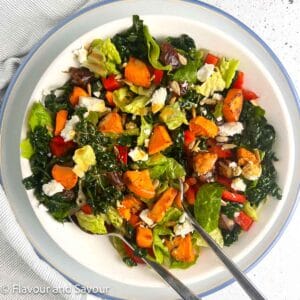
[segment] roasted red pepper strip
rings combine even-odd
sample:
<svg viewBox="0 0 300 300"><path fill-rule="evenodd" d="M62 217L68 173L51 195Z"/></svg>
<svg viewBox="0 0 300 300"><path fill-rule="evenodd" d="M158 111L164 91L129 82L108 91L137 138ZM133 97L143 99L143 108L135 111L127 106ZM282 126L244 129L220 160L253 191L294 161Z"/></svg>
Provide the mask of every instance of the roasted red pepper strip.
<svg viewBox="0 0 300 300"><path fill-rule="evenodd" d="M92 214L93 212L92 207L88 204L86 204L81 207L81 211L82 211L86 214Z"/></svg>
<svg viewBox="0 0 300 300"><path fill-rule="evenodd" d="M244 73L240 71L238 71L236 80L234 81L236 82L234 82L232 87L238 89L242 89L244 81Z"/></svg>
<svg viewBox="0 0 300 300"><path fill-rule="evenodd" d="M253 223L253 219L245 213L242 210L236 218L235 217L235 221L244 231L248 231Z"/></svg>
<svg viewBox="0 0 300 300"><path fill-rule="evenodd" d="M230 192L226 190L224 190L222 194L222 199L228 201L240 203L245 203L246 201L246 197L244 195L236 193Z"/></svg>
<svg viewBox="0 0 300 300"><path fill-rule="evenodd" d="M134 252L127 244L123 243L125 251L129 258L130 257L135 263L140 264L144 264L144 261L139 257L134 255Z"/></svg>
<svg viewBox="0 0 300 300"><path fill-rule="evenodd" d="M208 53L206 57L205 62L207 64L211 64L216 65L218 63L219 59L218 57L210 53Z"/></svg>
<svg viewBox="0 0 300 300"><path fill-rule="evenodd" d="M104 87L107 91L113 91L121 87L120 83L119 83L115 77L115 75L110 75L106 78L102 78L102 82Z"/></svg>
<svg viewBox="0 0 300 300"><path fill-rule="evenodd" d="M232 180L228 178L221 176L217 175L216 178L216 182L217 182L227 187L227 188L231 188L231 186Z"/></svg>
<svg viewBox="0 0 300 300"><path fill-rule="evenodd" d="M249 90L243 89L242 91L244 100L249 100L247 101L257 99L258 97L255 93Z"/></svg>
<svg viewBox="0 0 300 300"><path fill-rule="evenodd" d="M216 146L212 146L209 151L213 153L217 154L218 158L228 158L232 156L232 151L229 149L222 149L222 147L218 145L214 145Z"/></svg>
<svg viewBox="0 0 300 300"><path fill-rule="evenodd" d="M51 153L57 157L61 157L65 155L72 150L76 148L77 144L72 141L65 142L63 138L60 136L56 136L52 138L50 142L50 147Z"/></svg>
<svg viewBox="0 0 300 300"><path fill-rule="evenodd" d="M163 78L164 72L163 70L154 69L153 72L154 77L153 81L155 85L159 85L161 82Z"/></svg>
<svg viewBox="0 0 300 300"><path fill-rule="evenodd" d="M118 151L117 156L118 160L124 163L125 164L127 164L128 158L128 148L127 146L117 145L115 147L117 150Z"/></svg>
<svg viewBox="0 0 300 300"><path fill-rule="evenodd" d="M191 185L187 191L186 190L185 197L187 201L190 205L194 205L195 204L196 196L197 189L195 185L192 186Z"/></svg>
<svg viewBox="0 0 300 300"><path fill-rule="evenodd" d="M189 130L185 130L184 133L184 144L187 146L192 142L195 140L195 135Z"/></svg>

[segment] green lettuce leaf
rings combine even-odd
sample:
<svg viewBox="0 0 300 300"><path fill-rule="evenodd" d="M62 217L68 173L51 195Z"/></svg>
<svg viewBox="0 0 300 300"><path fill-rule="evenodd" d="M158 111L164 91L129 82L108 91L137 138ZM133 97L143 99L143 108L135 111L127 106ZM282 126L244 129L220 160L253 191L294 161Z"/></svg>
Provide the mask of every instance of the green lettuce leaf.
<svg viewBox="0 0 300 300"><path fill-rule="evenodd" d="M249 201L246 201L244 204L243 211L255 221L259 220L258 219L257 209L253 206L251 204Z"/></svg>
<svg viewBox="0 0 300 300"><path fill-rule="evenodd" d="M23 139L20 144L21 154L22 157L25 158L30 159L30 157L34 154L34 150L32 146L29 138L25 139Z"/></svg>
<svg viewBox="0 0 300 300"><path fill-rule="evenodd" d="M129 85L129 89L136 94L143 96L151 97L156 87L154 84L149 87L151 88L147 88L149 89L139 86L133 85L133 84L129 82L125 82Z"/></svg>
<svg viewBox="0 0 300 300"><path fill-rule="evenodd" d="M228 88L229 88L235 75L235 71L236 72L239 65L239 60L233 59L227 59L224 57L223 57L220 62L220 64L219 66L221 74L225 82L225 87Z"/></svg>
<svg viewBox="0 0 300 300"><path fill-rule="evenodd" d="M184 177L186 173L185 174L185 170L181 164L177 162L174 158L170 158L165 156L160 153L151 156L146 163L146 166L149 167L149 170L151 178L155 179L159 179L163 181L166 180L172 180Z"/></svg>
<svg viewBox="0 0 300 300"><path fill-rule="evenodd" d="M189 59L187 64L183 66L182 66L177 70L176 71L173 76L173 80L177 81L182 82L186 81L194 85L197 81L197 72L199 68L202 64L203 52L201 51L194 51L190 54L192 55L194 59Z"/></svg>
<svg viewBox="0 0 300 300"><path fill-rule="evenodd" d="M170 207L166 212L165 217L164 215L163 219L158 223L162 225L168 222L177 221L178 221L181 216L183 213L182 211L177 208L173 207Z"/></svg>
<svg viewBox="0 0 300 300"><path fill-rule="evenodd" d="M186 269L195 264L196 260L195 258L195 261L191 262L184 262L180 261L172 260L170 266L171 269Z"/></svg>
<svg viewBox="0 0 300 300"><path fill-rule="evenodd" d="M169 258L170 256L170 254L168 248L164 245L162 240L160 236L172 235L172 231L168 228L158 225L154 227L153 232L153 250L155 257L157 263L162 264L164 261L165 257Z"/></svg>
<svg viewBox="0 0 300 300"><path fill-rule="evenodd" d="M81 211L80 211L76 213L76 215L77 219L80 226L80 227L89 232L96 234L106 234L107 230L105 224L105 218L102 214L98 215L88 215Z"/></svg>
<svg viewBox="0 0 300 300"><path fill-rule="evenodd" d="M213 93L224 90L226 84L219 70L217 70L202 84L201 85L197 85L195 86L195 90L197 93L202 95L206 97L213 95Z"/></svg>
<svg viewBox="0 0 300 300"><path fill-rule="evenodd" d="M52 119L50 114L47 110L41 103L37 102L35 103L34 103L31 109L29 114L28 123L32 131L38 126L46 127L49 129L47 130L52 130Z"/></svg>
<svg viewBox="0 0 300 300"><path fill-rule="evenodd" d="M118 74L117 65L121 64L121 58L118 51L114 45L108 37L107 39L103 40L99 39L95 39L91 44L87 58L87 61L82 64L97 75L104 77L111 74Z"/></svg>
<svg viewBox="0 0 300 300"><path fill-rule="evenodd" d="M209 233L209 234L220 247L223 248L224 244L224 241L221 230L218 228L217 228L210 232ZM199 233L194 231L193 234L193 239L195 239L195 242L198 247L209 247L208 245L203 238Z"/></svg>
<svg viewBox="0 0 300 300"><path fill-rule="evenodd" d="M160 115L160 119L167 125L168 129L173 130L179 127L183 124L188 124L185 113L184 112L180 110L180 106L178 102L175 103L170 105L165 106L161 112Z"/></svg>
<svg viewBox="0 0 300 300"><path fill-rule="evenodd" d="M147 108L145 107L148 102L149 102L150 98L146 96L138 96L134 98L131 103L130 103L125 106L123 111L129 113L142 116L147 114Z"/></svg>
<svg viewBox="0 0 300 300"><path fill-rule="evenodd" d="M219 216L220 211L221 207L221 198L222 192L224 188L219 185L220 184L214 183L208 183L201 186L197 193L194 208L194 214L196 219L199 223L207 232L211 232L217 228L218 228Z"/></svg>
<svg viewBox="0 0 300 300"><path fill-rule="evenodd" d="M141 117L141 127L140 134L137 140L137 145L139 146L143 146L146 139L149 138L150 135L152 130L152 124L148 123L144 117Z"/></svg>
<svg viewBox="0 0 300 300"><path fill-rule="evenodd" d="M106 214L108 219L113 226L118 229L122 227L123 223L123 219L122 218L119 214L118 212L114 207L110 206L109 206Z"/></svg>
<svg viewBox="0 0 300 300"><path fill-rule="evenodd" d="M170 71L172 68L173 67L169 65L165 66L161 64L159 60L160 52L160 48L159 46L151 35L147 26L144 25L143 30L146 41L147 46L148 50L148 58L151 65L156 69L162 70L166 70Z"/></svg>
<svg viewBox="0 0 300 300"><path fill-rule="evenodd" d="M126 105L130 103L130 100L128 96L129 95L129 91L127 87L124 87L114 91L113 94L113 100L116 106L122 110L123 112L124 110Z"/></svg>

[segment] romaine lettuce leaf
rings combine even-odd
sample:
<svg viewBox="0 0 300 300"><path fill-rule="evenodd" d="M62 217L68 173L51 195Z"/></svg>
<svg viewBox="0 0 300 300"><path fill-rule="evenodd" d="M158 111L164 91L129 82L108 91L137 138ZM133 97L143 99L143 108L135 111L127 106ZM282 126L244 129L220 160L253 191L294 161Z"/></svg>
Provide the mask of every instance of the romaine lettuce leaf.
<svg viewBox="0 0 300 300"><path fill-rule="evenodd" d="M110 206L109 206L107 210L106 216L107 214L108 219L113 226L118 229L123 225L123 220L121 216L120 216L118 212L114 207Z"/></svg>
<svg viewBox="0 0 300 300"><path fill-rule="evenodd" d="M208 183L201 186L197 193L194 208L194 214L196 219L203 228L209 233L218 228L219 215L221 207L221 198L222 192L224 188L219 185L220 184L214 183Z"/></svg>
<svg viewBox="0 0 300 300"><path fill-rule="evenodd" d="M255 221L259 220L258 219L257 211L255 207L251 205L252 204L248 201L244 203L243 211Z"/></svg>
<svg viewBox="0 0 300 300"><path fill-rule="evenodd" d="M145 107L148 102L149 102L150 98L146 96L136 96L130 103L125 106L123 111L129 113L136 115L140 115L141 116L146 115L147 111L146 107Z"/></svg>
<svg viewBox="0 0 300 300"><path fill-rule="evenodd" d="M149 170L151 178L155 179L159 179L163 181L165 180L169 180L181 178L185 176L185 170L182 165L175 160L175 159L168 157L165 156L159 153L151 156L146 162L146 166L149 167Z"/></svg>
<svg viewBox="0 0 300 300"><path fill-rule="evenodd" d="M201 85L197 85L195 86L195 90L197 93L207 97L214 95L212 94L218 91L223 91L225 87L225 82L219 70L217 70L202 84Z"/></svg>
<svg viewBox="0 0 300 300"><path fill-rule="evenodd" d="M107 230L105 224L105 216L101 214L99 215L93 215L85 214L84 212L80 211L76 213L76 215L77 219L80 226L80 227L89 232L96 234L106 234Z"/></svg>
<svg viewBox="0 0 300 300"><path fill-rule="evenodd" d="M172 231L168 228L158 225L154 227L153 232L153 250L155 257L156 261L160 264L164 263L164 259L165 257L169 258L170 256L170 254L168 248L164 245L162 240L160 236L172 235Z"/></svg>
<svg viewBox="0 0 300 300"><path fill-rule="evenodd" d="M130 103L130 100L128 96L129 94L128 88L127 87L123 87L119 89L114 91L113 94L113 100L116 106L122 110L123 112L124 110L126 105Z"/></svg>
<svg viewBox="0 0 300 300"><path fill-rule="evenodd" d="M20 144L21 154L22 157L25 158L30 159L30 157L34 154L34 150L32 146L29 138L25 139L23 139Z"/></svg>
<svg viewBox="0 0 300 300"><path fill-rule="evenodd" d="M87 61L83 63L83 65L96 74L102 77L105 77L110 74L118 74L117 65L121 63L121 59L118 51L114 45L108 37L107 39L103 40L99 39L95 39L91 44L87 58Z"/></svg>
<svg viewBox="0 0 300 300"><path fill-rule="evenodd" d="M184 212L175 207L170 207L166 212L165 217L164 215L163 219L158 223L163 225L164 224L171 221L178 221L181 216L183 213Z"/></svg>
<svg viewBox="0 0 300 300"><path fill-rule="evenodd" d="M193 84L197 82L197 71L202 64L203 52L201 51L193 51L192 55L194 59L189 59L187 64L183 66L182 66L177 70L176 71L173 76L173 80L180 81L178 82L183 82L187 81L188 83Z"/></svg>
<svg viewBox="0 0 300 300"><path fill-rule="evenodd" d="M29 114L28 123L32 131L38 126L47 127L48 130L52 130L52 119L50 114L42 104L38 102L34 103L31 109Z"/></svg>
<svg viewBox="0 0 300 300"><path fill-rule="evenodd" d="M217 228L210 232L209 233L209 234L220 247L223 248L224 244L224 242L222 234L220 229L218 228ZM195 242L198 247L209 247L208 245L202 237L198 232L193 232L193 239L195 239Z"/></svg>
<svg viewBox="0 0 300 300"><path fill-rule="evenodd" d="M140 134L137 140L137 145L139 146L143 146L146 139L150 136L152 129L152 124L148 123L144 117L141 117L141 127Z"/></svg>
<svg viewBox="0 0 300 300"><path fill-rule="evenodd" d="M167 125L168 129L173 130L179 127L183 124L188 124L185 113L184 112L180 110L180 106L178 102L175 103L170 105L165 106L161 112L160 115L160 119Z"/></svg>
<svg viewBox="0 0 300 300"><path fill-rule="evenodd" d="M227 59L224 57L223 57L220 62L220 64L219 66L221 74L225 82L225 87L228 88L229 88L235 75L235 73L239 65L239 60L233 59Z"/></svg>
<svg viewBox="0 0 300 300"><path fill-rule="evenodd" d="M144 25L143 28L144 35L145 37L148 50L148 58L150 63L155 69L164 70L168 70L168 71L172 69L172 66L169 65L165 66L161 64L159 60L160 52L160 48L159 46L151 35L147 26Z"/></svg>

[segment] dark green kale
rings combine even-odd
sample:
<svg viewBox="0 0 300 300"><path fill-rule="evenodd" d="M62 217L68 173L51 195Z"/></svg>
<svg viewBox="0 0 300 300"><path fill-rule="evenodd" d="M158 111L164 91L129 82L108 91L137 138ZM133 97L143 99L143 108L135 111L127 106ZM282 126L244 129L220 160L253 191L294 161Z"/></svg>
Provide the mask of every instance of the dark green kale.
<svg viewBox="0 0 300 300"><path fill-rule="evenodd" d="M258 181L253 184L248 185L245 193L248 199L251 204L257 205L267 197L268 194L278 199L281 199L282 193L280 188L277 183L277 173L273 164L274 157L272 153L267 153L264 158L262 165L262 174L258 180Z"/></svg>
<svg viewBox="0 0 300 300"><path fill-rule="evenodd" d="M231 231L223 229L221 230L224 241L224 245L226 246L230 246L230 245L238 240L239 235L241 232L241 228L237 223Z"/></svg>
<svg viewBox="0 0 300 300"><path fill-rule="evenodd" d="M112 41L115 45L121 57L122 61L128 60L129 56L133 56L143 60L147 60L148 50L146 42L144 35L143 26L143 21L137 15L133 15L133 24L130 28L123 32L116 34L112 39Z"/></svg>
<svg viewBox="0 0 300 300"><path fill-rule="evenodd" d="M40 187L36 188L34 193L37 198L41 204L44 204L46 208L47 206L48 211L56 220L61 222L66 221L69 214L72 209L76 207L76 205L75 198L76 200L75 194L72 190L68 191L64 191L56 194L50 197L49 197L43 193L41 185Z"/></svg>
<svg viewBox="0 0 300 300"><path fill-rule="evenodd" d="M264 152L264 157L262 161L262 174L256 182L248 184L248 186L245 192L249 201L253 204L257 205L269 194L281 200L281 190L276 182L277 178L277 173L273 164L276 159L272 151L272 147L275 140L275 131L272 125L269 125L265 117L265 112L260 106L255 106L247 100L244 104L240 119L243 123L245 128L242 134L234 136L233 143L251 149L258 149Z"/></svg>
<svg viewBox="0 0 300 300"><path fill-rule="evenodd" d="M123 256L123 261L126 265L130 267L137 266L137 264L131 257L127 256L125 256L124 258Z"/></svg>
<svg viewBox="0 0 300 300"><path fill-rule="evenodd" d="M227 202L227 205L225 206L221 206L221 213L226 215L228 218L233 219L234 217L234 213L237 212L241 211L242 207L240 204L236 203Z"/></svg>
<svg viewBox="0 0 300 300"><path fill-rule="evenodd" d="M204 97L200 94L196 93L196 91L192 89L188 89L186 93L186 94L179 98L179 103L181 108L187 110L191 110L193 106L194 107L195 107L199 104L200 100Z"/></svg>
<svg viewBox="0 0 300 300"><path fill-rule="evenodd" d="M48 166L51 159L48 155L50 153L49 144L51 137L47 129L47 128L41 126L37 126L34 131L29 133L30 142L34 150L34 154L30 157L30 163L31 169L33 174L22 181L26 189L31 189L43 184L47 182L51 179L51 175Z"/></svg>
<svg viewBox="0 0 300 300"><path fill-rule="evenodd" d="M186 155L184 149L184 131L181 127L177 129L172 131L171 132L171 139L172 137L173 144L164 151L164 153L166 156L174 158L174 159L186 168L188 164Z"/></svg>
<svg viewBox="0 0 300 300"><path fill-rule="evenodd" d="M188 52L191 50L196 48L195 42L194 41L191 37L186 34L183 34L178 37L168 37L167 40L171 45L178 49L180 49L186 52Z"/></svg>
<svg viewBox="0 0 300 300"><path fill-rule="evenodd" d="M69 97L73 87L69 82L67 82L61 87L53 91L48 95L45 98L44 102L47 109L54 114L63 109L68 110L70 114L73 112L73 108L69 101ZM55 95L58 94L58 96Z"/></svg>

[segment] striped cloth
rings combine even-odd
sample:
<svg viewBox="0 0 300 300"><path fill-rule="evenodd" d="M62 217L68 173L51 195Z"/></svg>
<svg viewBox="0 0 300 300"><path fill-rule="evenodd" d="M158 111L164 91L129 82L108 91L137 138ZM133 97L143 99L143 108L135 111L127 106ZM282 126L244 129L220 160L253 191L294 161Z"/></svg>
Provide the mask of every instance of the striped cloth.
<svg viewBox="0 0 300 300"><path fill-rule="evenodd" d="M85 299L86 295L79 294L81 293L61 275L39 258L26 238L15 218L1 186L0 187L0 299L71 299ZM38 0L40 1L30 0L23 1L15 0L0 0L0 38L1 42L0 49L0 101L6 87L16 69L26 54L40 38L61 20L75 11L96 1L80 0L74 0L70 1L62 0ZM60 291L64 291L61 294L55 294Z"/></svg>

